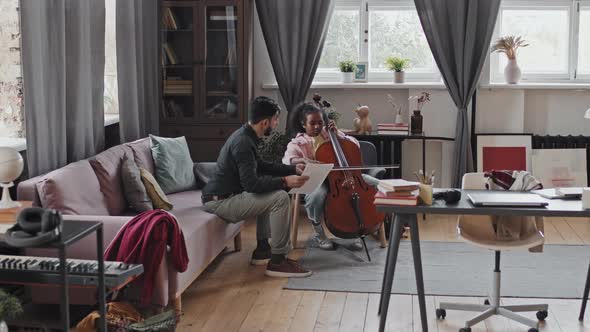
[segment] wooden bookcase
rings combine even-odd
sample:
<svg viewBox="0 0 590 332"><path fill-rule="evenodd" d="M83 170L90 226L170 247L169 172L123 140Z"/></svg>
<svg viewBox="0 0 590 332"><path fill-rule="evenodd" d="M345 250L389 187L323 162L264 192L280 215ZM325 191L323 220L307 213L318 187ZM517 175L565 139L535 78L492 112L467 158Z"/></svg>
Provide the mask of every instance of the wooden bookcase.
<svg viewBox="0 0 590 332"><path fill-rule="evenodd" d="M223 144L230 134L246 121L251 82L250 74L251 62L251 0L181 0L176 1L161 1L160 11L161 15L160 32L160 64L161 70L160 135L169 137L186 136L193 161L215 161Z"/></svg>

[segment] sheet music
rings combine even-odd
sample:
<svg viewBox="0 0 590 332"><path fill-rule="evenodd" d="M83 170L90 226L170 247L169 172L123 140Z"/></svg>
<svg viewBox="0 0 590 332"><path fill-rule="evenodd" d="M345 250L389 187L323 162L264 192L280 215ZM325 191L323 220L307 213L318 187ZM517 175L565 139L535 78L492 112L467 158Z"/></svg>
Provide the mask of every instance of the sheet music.
<svg viewBox="0 0 590 332"><path fill-rule="evenodd" d="M309 176L309 178L303 186L299 188L294 188L289 191L290 194L294 194L298 193L303 194L307 194L311 193L319 187L324 181L334 166L333 164L307 163L305 168L302 174L304 176Z"/></svg>

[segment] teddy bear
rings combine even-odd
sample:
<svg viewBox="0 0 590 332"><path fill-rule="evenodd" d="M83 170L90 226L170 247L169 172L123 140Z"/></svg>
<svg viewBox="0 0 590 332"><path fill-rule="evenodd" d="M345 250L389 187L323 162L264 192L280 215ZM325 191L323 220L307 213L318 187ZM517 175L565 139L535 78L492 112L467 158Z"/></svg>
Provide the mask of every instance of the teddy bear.
<svg viewBox="0 0 590 332"><path fill-rule="evenodd" d="M365 105L366 106L359 106L355 111L358 117L353 120L354 127L357 134L370 134L372 130L372 123L369 117L369 107Z"/></svg>

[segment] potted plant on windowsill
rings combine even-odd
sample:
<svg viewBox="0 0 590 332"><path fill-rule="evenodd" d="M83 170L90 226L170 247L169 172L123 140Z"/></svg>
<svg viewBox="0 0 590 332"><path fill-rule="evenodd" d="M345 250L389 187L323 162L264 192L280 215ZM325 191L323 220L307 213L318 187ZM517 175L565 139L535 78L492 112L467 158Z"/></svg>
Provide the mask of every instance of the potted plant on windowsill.
<svg viewBox="0 0 590 332"><path fill-rule="evenodd" d="M342 79L342 83L352 83L356 66L354 62L350 60L343 60L345 61L340 61L338 64L341 74Z"/></svg>
<svg viewBox="0 0 590 332"><path fill-rule="evenodd" d="M394 83L404 83L405 79L405 72L404 70L408 68L410 64L409 59L398 57L387 57L386 62L387 67L390 71L394 71Z"/></svg>
<svg viewBox="0 0 590 332"><path fill-rule="evenodd" d="M530 46L519 36L507 36L499 38L493 45L492 48L492 52L505 53L508 59L508 62L504 70L505 81L509 84L517 84L521 77L521 71L517 63L516 58L517 50L521 47L525 47Z"/></svg>

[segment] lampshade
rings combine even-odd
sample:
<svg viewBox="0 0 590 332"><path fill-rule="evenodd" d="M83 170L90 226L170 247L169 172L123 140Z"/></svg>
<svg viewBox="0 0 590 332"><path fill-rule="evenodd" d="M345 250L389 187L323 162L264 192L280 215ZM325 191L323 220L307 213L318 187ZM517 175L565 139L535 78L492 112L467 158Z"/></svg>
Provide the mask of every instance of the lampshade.
<svg viewBox="0 0 590 332"><path fill-rule="evenodd" d="M19 177L23 170L24 165L22 157L19 152L12 148L6 147L0 147L0 186L3 187L2 198L0 201L0 209L5 208L10 208L20 206L19 203L12 201L8 188L13 187L13 181Z"/></svg>
<svg viewBox="0 0 590 332"><path fill-rule="evenodd" d="M586 110L584 118L585 117L586 119L590 119L590 108Z"/></svg>

